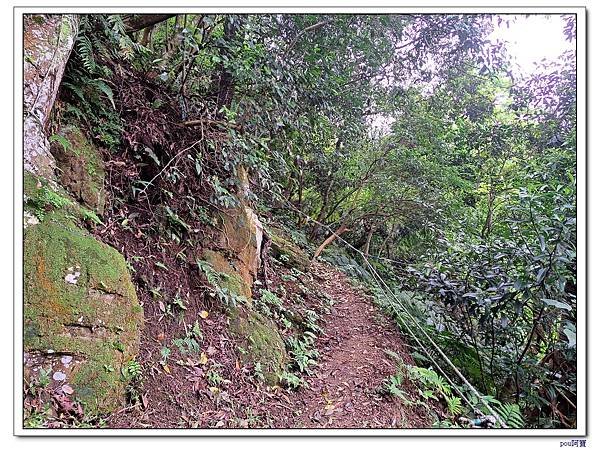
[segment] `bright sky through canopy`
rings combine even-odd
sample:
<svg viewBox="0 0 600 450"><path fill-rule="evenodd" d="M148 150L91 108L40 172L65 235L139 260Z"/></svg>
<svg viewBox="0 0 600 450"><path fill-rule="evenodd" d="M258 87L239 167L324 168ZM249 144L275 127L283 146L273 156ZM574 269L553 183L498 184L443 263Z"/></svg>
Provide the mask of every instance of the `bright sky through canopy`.
<svg viewBox="0 0 600 450"><path fill-rule="evenodd" d="M564 22L560 15L535 15L501 16L505 18L510 17L511 21L508 29L504 22L489 36L492 41L501 40L506 41L507 53L519 67L512 68L516 73L525 76L535 72L535 63L541 62L544 58L550 61L560 59L560 55L565 51L575 47L575 42L569 43L565 38L563 31Z"/></svg>

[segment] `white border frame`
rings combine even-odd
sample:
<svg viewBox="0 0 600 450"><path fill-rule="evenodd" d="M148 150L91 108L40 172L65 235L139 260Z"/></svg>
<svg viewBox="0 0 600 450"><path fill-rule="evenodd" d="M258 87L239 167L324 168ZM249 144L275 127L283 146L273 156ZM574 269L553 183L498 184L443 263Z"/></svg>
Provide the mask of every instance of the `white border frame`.
<svg viewBox="0 0 600 450"><path fill-rule="evenodd" d="M454 7L432 5L417 7L311 6L319 4L311 1L308 7L247 6L225 6L221 7L162 7L148 6L120 7L116 6L98 7L45 7L15 6L13 10L14 68L14 114L13 118L14 138L14 200L14 266L14 335L14 366L13 433L18 436L367 436L413 436L448 437L482 436L561 437L583 437L587 435L588 392L587 371L588 354L587 349L587 250L586 246L587 232L587 119L586 102L587 80L586 75L587 50L586 7L543 6L507 7ZM22 15L29 13L139 13L141 9L145 13L173 12L182 13L301 13L358 14L413 13L552 14L576 14L577 18L577 150L577 224L577 269L578 283L577 296L579 300L577 321L578 347L577 376L577 429L479 430L471 429L248 429L23 429L23 395L22 391L23 365L22 319L23 315L23 269L22 264L23 220L22 191L23 187L22 122L23 113L22 96L23 90L22 49Z"/></svg>

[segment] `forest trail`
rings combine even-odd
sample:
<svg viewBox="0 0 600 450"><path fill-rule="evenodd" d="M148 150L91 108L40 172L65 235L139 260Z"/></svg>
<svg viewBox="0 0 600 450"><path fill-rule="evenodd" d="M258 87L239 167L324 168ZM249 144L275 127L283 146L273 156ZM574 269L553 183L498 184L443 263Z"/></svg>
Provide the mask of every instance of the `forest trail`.
<svg viewBox="0 0 600 450"><path fill-rule="evenodd" d="M394 352L406 363L413 363L398 327L389 318L381 313L362 289L352 286L349 279L339 270L324 264L312 263L322 281L322 290L335 301L330 315L325 318L324 333L319 337L318 346L321 355L314 376L309 379L309 387L301 390L295 395L295 408L301 412L296 427L364 428L369 427L381 428L400 427L418 428L431 426L425 412L403 404L400 400L383 394L382 389L385 379L397 372L397 362L388 352ZM405 386L408 393L412 386Z"/></svg>
<svg viewBox="0 0 600 450"><path fill-rule="evenodd" d="M303 375L307 385L293 392L279 387L272 388L254 379L250 368L239 366L235 342L228 335L225 317L215 315L211 331L205 334L205 344L218 350L206 366L184 367L173 363L168 375L156 365L155 356L160 349L152 338L152 326L147 326L143 338L145 350L141 355L148 373L143 384L143 404L122 410L110 417L107 426L118 428L168 428L181 427L204 428L261 428L430 428L433 419L425 407L407 403L384 392L385 379L397 372L398 361L391 352L395 352L404 364L414 364L397 325L380 311L362 288L353 285L350 280L342 271L324 263L312 263L310 270L315 287L334 301L328 313L321 315L320 324L323 330L315 343L320 356L310 375ZM206 382L208 366L218 367L224 381L216 395ZM419 395L417 389L408 378L401 387L409 400L416 400Z"/></svg>
<svg viewBox="0 0 600 450"><path fill-rule="evenodd" d="M545 30L562 42L527 70L514 64L508 26L531 27L530 19L491 12L479 14L231 14L225 11L200 14L180 10L175 14L22 14L23 122L22 219L22 316L14 340L22 341L23 421L14 429L99 427L126 428L438 428L493 425L479 416L496 415L495 427L580 429L577 368L583 357L576 327L586 313L577 284L577 155L577 26L581 12L566 11L546 19ZM380 256L376 266L390 286L379 290L357 251ZM502 30L493 46L489 37Z"/></svg>

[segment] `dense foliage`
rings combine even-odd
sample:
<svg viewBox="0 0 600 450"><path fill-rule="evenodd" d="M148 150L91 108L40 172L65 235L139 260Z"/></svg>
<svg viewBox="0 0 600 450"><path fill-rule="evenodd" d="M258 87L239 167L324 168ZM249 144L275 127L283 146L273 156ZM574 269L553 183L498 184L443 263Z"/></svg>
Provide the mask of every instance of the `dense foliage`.
<svg viewBox="0 0 600 450"><path fill-rule="evenodd" d="M124 132L129 150L150 170L138 170L131 194L158 203L172 197L178 183L203 183L210 194L206 199L213 208L228 207L237 202L232 192L242 165L250 170L251 197L263 215L274 216L307 233L306 248L330 258L340 237L365 253L399 295L392 300L376 289L384 306L402 300L454 362L488 398L519 407L530 427L573 427L576 413L576 184L575 57L571 51L562 56L562 65L539 66L539 72L524 78L513 74L504 47L486 38L494 26L502 26L509 19L484 15L186 15L175 16L138 30L133 16L90 17L84 20L66 86L66 113L81 121L94 116L94 137L115 153ZM113 98L125 66L134 68L136 75L157 84L167 94L151 99L157 112L166 98L178 107L168 115L150 121L160 138L147 139L122 123L128 107ZM180 223L178 239L185 235L188 220L204 217L192 200L169 206L169 218ZM201 134L204 142L180 148L167 145L164 130L174 120L191 143L193 133ZM565 36L573 40L573 20L565 18Z"/></svg>

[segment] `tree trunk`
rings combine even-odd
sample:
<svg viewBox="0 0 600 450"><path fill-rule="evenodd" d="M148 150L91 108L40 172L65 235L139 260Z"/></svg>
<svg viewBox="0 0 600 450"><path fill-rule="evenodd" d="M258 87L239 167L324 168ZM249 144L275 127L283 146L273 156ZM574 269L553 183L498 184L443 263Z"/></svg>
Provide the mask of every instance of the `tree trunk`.
<svg viewBox="0 0 600 450"><path fill-rule="evenodd" d="M373 234L374 234L375 227L373 226L372 225L369 229L368 236L367 234L366 242L364 246L364 249L365 257L367 257L369 256L370 246Z"/></svg>
<svg viewBox="0 0 600 450"><path fill-rule="evenodd" d="M382 243L378 253L378 257L381 257L382 254L392 236L394 235L396 226L394 225L393 225L391 230L386 236L383 242ZM389 251L388 253L388 258L389 256Z"/></svg>
<svg viewBox="0 0 600 450"><path fill-rule="evenodd" d="M304 182L303 171L301 167L300 170L299 182L298 191L298 202L297 207L300 212L302 212L303 204L302 206L303 197L302 197L304 186ZM300 227L304 220L304 215L300 214L297 223Z"/></svg>
<svg viewBox="0 0 600 450"><path fill-rule="evenodd" d="M329 184L323 197L322 204L315 223L311 231L310 235L310 239L314 239L317 235L318 227L320 226L319 223L322 223L326 213L326 209L328 205L330 193L333 185L333 178Z"/></svg>
<svg viewBox="0 0 600 450"><path fill-rule="evenodd" d="M220 72L217 96L217 107L219 111L223 107L229 108L233 99L234 85L233 75L226 69L222 63L220 65ZM229 41L233 39L237 30L237 23L227 17L226 16L224 24L224 40ZM223 49L222 53L227 53L228 49Z"/></svg>
<svg viewBox="0 0 600 450"><path fill-rule="evenodd" d="M484 239L488 237L491 231L493 215L494 203L496 195L492 188L488 194L488 205L486 217L485 222L482 228L481 233L481 237Z"/></svg>
<svg viewBox="0 0 600 450"><path fill-rule="evenodd" d="M136 32L164 21L172 17L176 16L176 14L140 14L138 15L124 15L123 20L126 26L126 32L130 34Z"/></svg>
<svg viewBox="0 0 600 450"><path fill-rule="evenodd" d="M24 167L28 171L50 180L54 179L55 160L50 152L45 130L69 56L73 46L78 29L78 17L74 15L41 15L37 14L24 16L24 65L23 69L24 99L23 147Z"/></svg>
<svg viewBox="0 0 600 450"><path fill-rule="evenodd" d="M322 253L324 249L336 239L340 235L346 231L348 231L348 227L346 223L342 223L335 232L330 235L319 247L316 251L313 257L313 261Z"/></svg>
<svg viewBox="0 0 600 450"><path fill-rule="evenodd" d="M150 41L151 31L152 33L153 27L154 26L149 26L144 29L142 37L140 43L142 46L147 47Z"/></svg>

